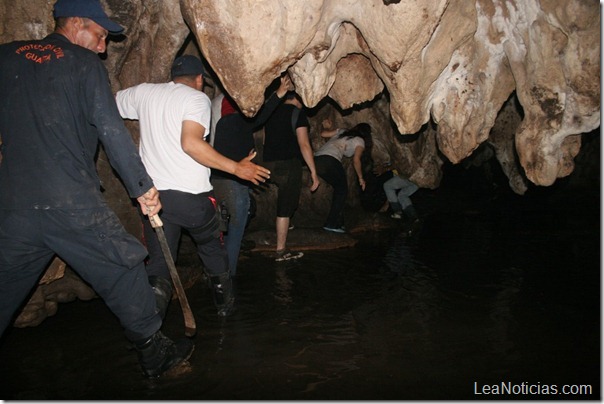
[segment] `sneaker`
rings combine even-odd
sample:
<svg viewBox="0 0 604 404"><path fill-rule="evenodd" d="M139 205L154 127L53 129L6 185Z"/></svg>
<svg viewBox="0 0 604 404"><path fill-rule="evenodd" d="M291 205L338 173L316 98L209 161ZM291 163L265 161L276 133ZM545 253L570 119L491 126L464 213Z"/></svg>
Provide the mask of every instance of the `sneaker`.
<svg viewBox="0 0 604 404"><path fill-rule="evenodd" d="M284 251L280 251L276 252L275 259L276 262L280 262L295 259L301 258L304 254L301 252L286 250L282 250Z"/></svg>
<svg viewBox="0 0 604 404"><path fill-rule="evenodd" d="M402 219L402 217L401 213L396 212L394 213L389 217L396 219Z"/></svg>
<svg viewBox="0 0 604 404"><path fill-rule="evenodd" d="M344 233L347 231L343 228L345 227L330 227L326 226L322 228L324 229L324 230L336 233Z"/></svg>

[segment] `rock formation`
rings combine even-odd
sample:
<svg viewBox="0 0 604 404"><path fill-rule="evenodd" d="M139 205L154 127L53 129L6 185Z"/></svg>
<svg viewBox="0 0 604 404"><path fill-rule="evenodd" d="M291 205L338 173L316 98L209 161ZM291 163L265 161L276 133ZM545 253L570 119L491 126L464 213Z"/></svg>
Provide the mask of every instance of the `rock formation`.
<svg viewBox="0 0 604 404"><path fill-rule="evenodd" d="M451 162L458 163L486 140L503 104L515 92L525 115L514 136L516 150L527 178L537 185L551 185L557 178L569 175L580 146L579 134L598 128L600 121L600 6L594 1L571 0L465 1L385 2L378 0L310 0L305 2L261 0L218 1L212 0L181 0L181 6L185 19L195 35L204 55L227 90L246 114L254 115L262 104L264 91L274 78L288 71L307 107L313 107L326 96L333 98L343 109L374 98L385 88L390 98L390 114L401 134L414 134L432 118L437 125L438 148Z"/></svg>
<svg viewBox="0 0 604 404"><path fill-rule="evenodd" d="M35 326L39 324L46 318L55 315L58 309L58 303L70 302L77 299L84 300L89 300L97 297L95 292L76 275L72 270L68 269L65 263L59 259L55 258L40 281L39 286L34 292L21 312L14 322L14 327L20 327Z"/></svg>

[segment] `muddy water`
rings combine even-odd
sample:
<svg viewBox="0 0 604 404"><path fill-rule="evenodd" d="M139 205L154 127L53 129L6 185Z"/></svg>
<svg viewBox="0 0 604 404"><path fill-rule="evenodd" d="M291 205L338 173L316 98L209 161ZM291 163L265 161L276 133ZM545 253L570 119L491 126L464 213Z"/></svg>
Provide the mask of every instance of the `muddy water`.
<svg viewBox="0 0 604 404"><path fill-rule="evenodd" d="M180 377L146 381L138 373L136 355L129 350L116 320L99 300L61 305L58 314L34 328L10 330L0 345L0 399L63 399L211 400L218 399L353 399L376 400L524 398L600 399L600 265L599 200L575 198L572 206L567 198L560 203L536 191L523 198L507 196L470 203L453 195L443 204L441 195L428 193L415 197L424 217L423 228L410 238L398 228L361 237L356 247L329 251L310 251L298 262L276 263L262 254L248 254L239 265L237 314L225 320L215 317L209 293L199 285L187 291L199 328L191 364ZM494 396L484 393L503 384L516 393L562 391L563 385L592 387L575 396L521 395ZM165 333L172 337L184 334L180 309L174 301L167 315Z"/></svg>

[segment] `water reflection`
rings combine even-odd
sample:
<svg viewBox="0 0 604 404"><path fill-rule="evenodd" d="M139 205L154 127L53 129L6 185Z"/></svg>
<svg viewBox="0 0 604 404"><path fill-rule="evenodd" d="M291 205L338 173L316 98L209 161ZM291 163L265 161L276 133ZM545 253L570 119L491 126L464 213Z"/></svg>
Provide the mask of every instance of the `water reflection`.
<svg viewBox="0 0 604 404"><path fill-rule="evenodd" d="M301 260L276 264L270 257L254 253L239 264L237 284L238 309L231 318L217 318L208 290L200 285L186 291L199 327L189 372L177 380L164 379L151 384L140 377L134 353L125 350L126 344L114 317L100 301L69 303L38 327L12 330L0 347L0 399L201 399L354 400L473 399L473 382L498 382L514 379L536 383L559 382L593 384L599 390L599 252L591 234L580 227L573 233L551 233L552 218L534 213L510 223L502 213L465 211L427 216L421 230L410 238L402 232L383 232L361 237L356 247L329 251L307 251ZM182 315L177 304L170 305L164 331L171 336L182 336Z"/></svg>
<svg viewBox="0 0 604 404"><path fill-rule="evenodd" d="M410 237L406 232L400 232L392 240L382 260L383 267L386 279L390 281L398 280L394 283L386 284L386 293L390 294L391 304L400 315L406 317L409 322L417 326L415 337L426 343L432 341L429 337L433 330L433 325L441 315L442 303L442 295L439 289L439 281L437 272L415 259L413 249L417 247L417 234Z"/></svg>
<svg viewBox="0 0 604 404"><path fill-rule="evenodd" d="M495 295L489 307L489 323L486 333L490 343L493 353L500 356L499 361L514 361L518 359L519 352L515 348L513 337L519 325L516 319L517 314L515 312L519 307L523 282L523 271L517 268L506 268L500 271L500 277Z"/></svg>
<svg viewBox="0 0 604 404"><path fill-rule="evenodd" d="M275 287L273 295L276 301L282 305L286 305L292 302L292 298L290 294L293 282L287 275L287 267L282 266L276 269L275 283Z"/></svg>

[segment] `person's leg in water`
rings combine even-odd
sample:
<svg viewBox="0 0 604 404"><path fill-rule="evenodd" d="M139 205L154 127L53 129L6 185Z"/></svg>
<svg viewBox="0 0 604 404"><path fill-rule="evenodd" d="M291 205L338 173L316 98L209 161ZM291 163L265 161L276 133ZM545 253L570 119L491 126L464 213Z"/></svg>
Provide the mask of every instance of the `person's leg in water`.
<svg viewBox="0 0 604 404"><path fill-rule="evenodd" d="M330 156L318 156L314 159L318 175L333 187L333 194L329 212L326 221L324 225L324 229L329 231L341 233L345 232L342 221L342 213L347 195L348 189L346 174L341 163L336 159Z"/></svg>
<svg viewBox="0 0 604 404"><path fill-rule="evenodd" d="M242 241L248 218L248 214L250 206L250 200L249 187L234 180L228 179L220 179L213 181L214 191L219 204L224 203L229 215L228 231L223 236L225 247L228 254L230 277L235 277L237 273L237 265L240 253Z"/></svg>
<svg viewBox="0 0 604 404"><path fill-rule="evenodd" d="M207 197L203 197L201 201L202 211L208 212L206 218L200 222L205 224L195 227L191 227L187 228L197 247L197 252L205 267L214 303L219 316L224 317L231 315L235 310L235 298L233 281L229 269L228 253L221 239L218 220L215 213L215 208L212 201Z"/></svg>
<svg viewBox="0 0 604 404"><path fill-rule="evenodd" d="M161 216L164 223L164 229L168 238L168 230L173 226L177 226L186 230L191 236L196 245L198 255L203 262L205 271L209 281L218 315L223 316L229 315L234 309L234 296L233 287L228 265L228 255L221 238L218 220L216 216L216 209L208 194L191 194L178 191L162 191L162 202L163 212Z"/></svg>
<svg viewBox="0 0 604 404"><path fill-rule="evenodd" d="M298 206L301 188L302 170L301 162L297 159L292 159L283 161L277 162L275 171L277 173L275 181L278 187L277 206L277 215L275 223L276 229L276 241L275 260L278 262L301 258L304 254L298 251L291 251L286 248L287 238L290 225L290 218L294 213Z"/></svg>
<svg viewBox="0 0 604 404"><path fill-rule="evenodd" d="M398 199L397 195L397 191L403 186L403 180L400 176L394 176L383 184L383 188L392 211L391 217L397 219L402 219L403 209Z"/></svg>
<svg viewBox="0 0 604 404"><path fill-rule="evenodd" d="M397 199L402 209L402 211L409 225L411 225L416 222L419 218L416 210L410 198L418 189L418 186L410 180L404 178L398 177L400 180L398 184L399 191L397 195Z"/></svg>
<svg viewBox="0 0 604 404"><path fill-rule="evenodd" d="M135 237L126 232L116 215L111 210L104 208L74 211L49 210L45 211L24 211L18 212L2 211L8 216L0 219L3 224L0 228L0 243L2 251L0 255L0 292L3 297L0 306L0 334L5 329L24 297L34 285L38 277L52 256L56 253L88 283L103 300L120 321L126 336L135 346L144 375L148 377L158 377L189 358L194 348L193 343L185 338L173 341L163 335L160 330L162 320L157 307L153 291L147 281L143 260L148 252ZM14 278L11 274L18 268L19 274L31 274L31 276ZM23 249L23 240L27 240L27 249Z"/></svg>

